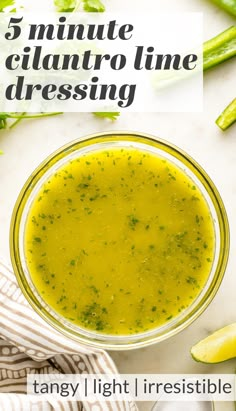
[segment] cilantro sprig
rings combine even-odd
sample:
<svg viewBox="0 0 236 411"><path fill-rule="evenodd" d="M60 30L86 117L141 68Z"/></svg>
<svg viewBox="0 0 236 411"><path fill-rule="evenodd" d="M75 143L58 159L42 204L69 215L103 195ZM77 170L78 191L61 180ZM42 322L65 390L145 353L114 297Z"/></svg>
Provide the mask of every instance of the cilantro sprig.
<svg viewBox="0 0 236 411"><path fill-rule="evenodd" d="M105 7L101 1L99 0L83 0L83 7L86 12L103 12L105 11Z"/></svg>
<svg viewBox="0 0 236 411"><path fill-rule="evenodd" d="M20 113L16 112L17 113L9 112L0 112L0 130L3 129L10 129L12 128L23 119L41 118L55 116L60 114L64 114L62 112L44 113L35 113L29 114L25 112ZM9 122L10 119L10 124Z"/></svg>
<svg viewBox="0 0 236 411"><path fill-rule="evenodd" d="M0 0L0 12L3 12L5 8L9 7L14 6L15 2L15 0Z"/></svg>
<svg viewBox="0 0 236 411"><path fill-rule="evenodd" d="M96 117L108 119L113 121L118 120L116 119L120 116L120 112L93 112L93 113Z"/></svg>
<svg viewBox="0 0 236 411"><path fill-rule="evenodd" d="M0 130L7 129L11 129L22 120L27 119L34 119L48 117L59 115L64 113L61 112L43 113L34 113L30 114L25 112L20 113L16 112L17 113L9 112L0 112ZM108 119L112 121L116 121L120 114L119 112L95 112L93 113L96 117L101 118Z"/></svg>
<svg viewBox="0 0 236 411"><path fill-rule="evenodd" d="M72 12L76 7L78 3L78 1L76 0L54 0L54 4L57 9L58 12Z"/></svg>
<svg viewBox="0 0 236 411"><path fill-rule="evenodd" d="M100 0L54 0L54 4L57 9L58 12L71 12L77 9L82 5L85 12L103 12L105 11L105 7L103 4Z"/></svg>

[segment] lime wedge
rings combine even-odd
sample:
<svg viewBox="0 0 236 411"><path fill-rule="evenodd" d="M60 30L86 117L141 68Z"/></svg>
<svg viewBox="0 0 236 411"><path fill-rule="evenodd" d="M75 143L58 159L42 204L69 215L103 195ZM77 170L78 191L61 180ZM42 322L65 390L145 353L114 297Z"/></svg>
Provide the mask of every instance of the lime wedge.
<svg viewBox="0 0 236 411"><path fill-rule="evenodd" d="M217 363L225 361L230 359L236 357L236 322L223 328L218 330L192 347L191 352L193 359L199 362L208 363Z"/></svg>

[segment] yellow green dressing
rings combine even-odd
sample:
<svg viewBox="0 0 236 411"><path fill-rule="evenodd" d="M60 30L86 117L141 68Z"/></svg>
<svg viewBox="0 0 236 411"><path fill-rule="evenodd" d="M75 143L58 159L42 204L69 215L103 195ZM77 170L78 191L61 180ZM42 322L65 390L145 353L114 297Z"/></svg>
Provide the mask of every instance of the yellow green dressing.
<svg viewBox="0 0 236 411"><path fill-rule="evenodd" d="M214 226L208 206L199 189L187 175L171 162L155 155L135 148L112 148L106 151L99 150L84 154L61 167L41 188L33 202L27 218L25 234L25 249L27 264L36 288L46 303L68 320L84 328L106 334L128 335L146 331L164 324L177 316L193 302L203 287L210 272L214 255Z"/></svg>

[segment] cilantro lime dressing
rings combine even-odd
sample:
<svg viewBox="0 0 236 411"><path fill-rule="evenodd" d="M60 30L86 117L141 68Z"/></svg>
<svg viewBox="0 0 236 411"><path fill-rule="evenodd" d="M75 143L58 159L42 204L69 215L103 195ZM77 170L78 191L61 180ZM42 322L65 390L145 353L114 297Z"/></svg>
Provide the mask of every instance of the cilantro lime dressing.
<svg viewBox="0 0 236 411"><path fill-rule="evenodd" d="M57 312L70 321L84 328L107 334L133 334L149 330L166 323L178 315L191 304L199 294L207 279L210 272L214 255L214 226L208 206L199 189L187 175L171 162L155 155L135 148L112 148L105 151L99 150L84 154L63 166L42 186L32 204L27 219L25 234L25 250L26 258L33 282L44 300Z"/></svg>

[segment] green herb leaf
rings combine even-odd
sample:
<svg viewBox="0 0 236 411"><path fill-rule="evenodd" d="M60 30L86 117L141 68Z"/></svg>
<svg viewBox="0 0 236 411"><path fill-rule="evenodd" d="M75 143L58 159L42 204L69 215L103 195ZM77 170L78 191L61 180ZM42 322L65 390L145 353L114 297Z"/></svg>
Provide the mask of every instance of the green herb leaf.
<svg viewBox="0 0 236 411"><path fill-rule="evenodd" d="M89 12L103 12L105 11L105 7L100 0L80 0L82 1L76 0L54 0L54 4L56 7L58 12L70 12L74 11L74 9L81 4L82 2L84 11Z"/></svg>
<svg viewBox="0 0 236 411"><path fill-rule="evenodd" d="M3 12L6 7L9 7L14 5L15 1L16 0L0 0L0 12Z"/></svg>
<svg viewBox="0 0 236 411"><path fill-rule="evenodd" d="M72 12L76 6L78 2L77 0L54 0L54 4L56 7L58 12Z"/></svg>
<svg viewBox="0 0 236 411"><path fill-rule="evenodd" d="M105 7L100 0L83 0L83 7L86 12L103 12L105 11Z"/></svg>
<svg viewBox="0 0 236 411"><path fill-rule="evenodd" d="M118 112L93 112L94 115L100 118L105 118L109 119L113 121L117 120L117 119L120 115L120 113Z"/></svg>

